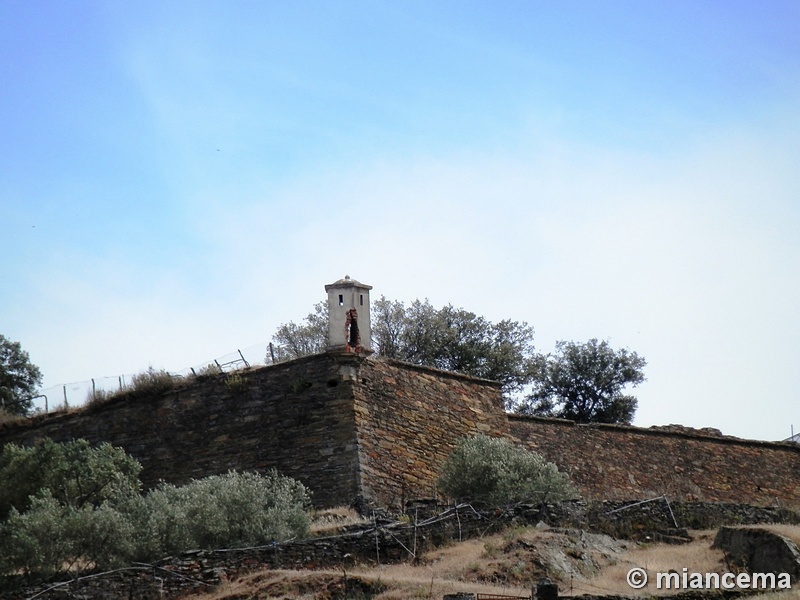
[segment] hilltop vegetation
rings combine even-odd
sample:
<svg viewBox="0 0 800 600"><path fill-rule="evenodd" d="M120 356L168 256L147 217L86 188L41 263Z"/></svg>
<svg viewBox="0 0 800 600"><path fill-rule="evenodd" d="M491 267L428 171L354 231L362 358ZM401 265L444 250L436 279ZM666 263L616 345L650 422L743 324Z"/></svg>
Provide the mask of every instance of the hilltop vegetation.
<svg viewBox="0 0 800 600"><path fill-rule="evenodd" d="M371 306L372 348L380 356L501 382L507 408L520 413L568 419L580 422L631 423L637 408L637 398L624 392L628 386L635 387L644 381L645 358L625 349L613 349L608 342L591 339L584 343L558 341L555 353L535 353L534 330L528 323L505 319L496 323L465 309L448 305L438 309L426 301L416 300L408 305L400 301L391 301L382 296ZM280 325L273 337L275 361L287 360L324 351L327 345L329 315L327 302L319 302L300 324L291 322Z"/></svg>
<svg viewBox="0 0 800 600"><path fill-rule="evenodd" d="M80 567L84 569L108 569L138 562L149 562L188 550L257 546L308 535L310 493L300 482L271 471L264 475L234 472L193 481L183 487L162 483L143 495L138 477L142 466L124 451L106 444L92 448L85 439L61 444L46 439L32 448L7 444L0 455L0 535L5 540L0 550L0 575L21 572L36 577L50 577ZM532 451L516 448L506 440L479 436L463 440L446 463L441 486L446 493L498 507L523 501L540 503L576 494L567 477Z"/></svg>
<svg viewBox="0 0 800 600"><path fill-rule="evenodd" d="M147 562L195 548L235 547L279 541L306 534L309 522L310 493L301 483L272 471L264 475L234 472L193 481L183 487L163 483L143 495L138 477L142 466L123 451L106 444L93 448L83 439L60 445L47 439L30 449L7 443L0 455L0 537L5 541L0 548L0 575L21 572L37 577L49 577L71 570L78 565L84 568L112 568L138 561Z"/></svg>

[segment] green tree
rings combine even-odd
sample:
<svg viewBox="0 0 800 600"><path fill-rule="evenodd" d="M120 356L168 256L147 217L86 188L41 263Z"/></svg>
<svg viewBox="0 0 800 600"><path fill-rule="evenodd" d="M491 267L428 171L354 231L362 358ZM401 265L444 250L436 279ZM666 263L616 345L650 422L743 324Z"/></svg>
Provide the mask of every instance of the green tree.
<svg viewBox="0 0 800 600"><path fill-rule="evenodd" d="M35 396L36 390L41 383L42 377L39 369L31 363L27 352L22 349L19 342L12 342L0 334L0 411L4 411L12 414L27 415L32 407L31 397Z"/></svg>
<svg viewBox="0 0 800 600"><path fill-rule="evenodd" d="M502 506L519 503L539 503L576 497L578 493L566 474L559 472L555 464L546 461L541 455L513 444L507 439L479 435L462 439L443 465L438 487L447 495L459 501L471 501L490 506Z"/></svg>
<svg viewBox="0 0 800 600"><path fill-rule="evenodd" d="M467 310L449 305L437 310L427 302L416 301L406 308L402 302L391 302L383 298L375 302L377 320L375 342L379 353L402 360L502 382L504 393L515 392L527 383L533 351L533 330L527 323L504 320L496 324ZM395 346L385 343L392 338L384 334L393 327L397 333ZM380 317L388 314L395 317L389 326L381 324ZM391 353L384 349L392 348Z"/></svg>
<svg viewBox="0 0 800 600"><path fill-rule="evenodd" d="M226 474L195 480L184 486L162 484L143 497L141 505L132 510L141 531L148 532L149 539L143 546L145 550L143 558L179 552L191 548L205 549L249 546L284 540L305 535L309 526L310 491L299 482L272 470L264 474L230 472Z"/></svg>
<svg viewBox="0 0 800 600"><path fill-rule="evenodd" d="M401 302L388 300L383 296L378 300L374 301L371 308L372 334L373 349L380 355L392 358L400 358L404 353L404 348L407 343L407 311L405 305Z"/></svg>
<svg viewBox="0 0 800 600"><path fill-rule="evenodd" d="M382 297L373 303L371 315L373 348L378 355L502 382L504 393L518 392L530 378L530 362L533 356L533 330L527 323L505 320L495 324L467 310L449 305L437 310L427 301L415 301L409 305ZM291 323L281 325L273 338L277 345L276 360L284 360L324 351L327 341L327 304L319 303L301 326Z"/></svg>
<svg viewBox="0 0 800 600"><path fill-rule="evenodd" d="M125 565L134 553L136 535L140 534L134 524L107 501L96 507L90 504L77 507L59 502L46 490L41 490L30 502L29 509L22 513L13 508L6 521L0 523L0 535L4 541L0 551L0 572L19 571L44 577L69 570L80 561L82 566L109 568Z"/></svg>
<svg viewBox="0 0 800 600"><path fill-rule="evenodd" d="M300 483L273 470L264 475L234 472L193 481L184 486L162 484L144 495L140 494L139 463L120 449L104 444L93 449L84 439L62 444L46 440L32 449L6 444L0 457L0 568L0 574L17 571L46 576L66 570L77 563L91 567L111 568L136 560L149 561L195 548L225 548L263 544L306 535L309 523L310 492Z"/></svg>
<svg viewBox="0 0 800 600"><path fill-rule="evenodd" d="M636 386L645 380L643 369L646 365L645 359L625 349L615 350L605 341L591 340L584 344L560 341L556 345L556 353L552 355L540 355L535 358L532 367L532 392L515 408L518 413L568 419L584 423L631 423L637 407L637 398L623 393L626 386Z"/></svg>
<svg viewBox="0 0 800 600"><path fill-rule="evenodd" d="M328 334L328 307L326 302L320 302L314 305L314 311L305 317L304 323L299 325L292 322L280 325L273 337L275 358L276 363L322 352L326 349Z"/></svg>
<svg viewBox="0 0 800 600"><path fill-rule="evenodd" d="M19 446L13 443L6 444L0 454L0 520L5 519L13 508L22 514L29 509L33 497L45 489L55 501L63 505L79 508L87 504L98 506L107 500L112 500L124 495L137 494L140 488L139 475L142 468L138 461L121 449L105 443L93 448L86 440L80 439L60 444L46 437L41 443L31 447Z"/></svg>

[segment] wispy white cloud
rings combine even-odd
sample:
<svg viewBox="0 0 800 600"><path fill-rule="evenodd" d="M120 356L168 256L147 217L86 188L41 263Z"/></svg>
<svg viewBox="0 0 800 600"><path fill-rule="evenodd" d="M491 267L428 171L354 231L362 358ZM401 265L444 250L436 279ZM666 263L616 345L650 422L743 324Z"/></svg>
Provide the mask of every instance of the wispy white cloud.
<svg viewBox="0 0 800 600"><path fill-rule="evenodd" d="M800 246L793 159L771 157L794 148L796 132L775 126L743 132L711 131L679 155L667 157L607 150L557 139L509 154L476 152L375 161L347 170L319 169L280 186L223 186L195 199L201 210L184 215L201 254L183 255L185 249L164 239L157 242L195 268L189 273L174 272L171 265L141 264L134 255L101 259L65 256L54 274L38 275L39 301L26 308L46 325L27 343L38 351L44 370L70 380L141 370L151 364L176 370L250 344L268 340L278 323L301 319L323 295L322 285L347 274L373 285L375 294L403 300L428 297L434 304L454 303L494 319L526 320L536 327L538 349L549 352L557 339L609 338L613 345L633 349L649 359L648 380L639 390L639 424L677 422L697 426L717 426L729 433L755 437L780 437L795 415L800 331Z"/></svg>
<svg viewBox="0 0 800 600"><path fill-rule="evenodd" d="M376 286L375 293L406 300L426 297L439 304L451 302L496 319L507 317L528 320L537 328L540 349L549 351L557 339L610 338L615 345L630 347L649 358L649 382L641 388L640 422L645 424L676 420L696 426L716 425L732 433L775 438L791 417L798 320L795 309L800 295L800 244L795 235L800 218L795 207L787 202L795 187L791 160L770 160L774 151L792 147L794 133L767 128L750 131L748 140L739 132L712 131L702 144L688 144L684 154L664 159L569 145L555 158L533 152L504 159L496 154L385 162L347 172L316 174L277 194L281 201L253 202L217 217L217 249L255 258L253 264L231 260L231 279L247 280L248 297L269 296L278 284L286 301L275 305L278 320L299 319L322 294L321 284L348 273ZM760 406L770 406L771 419L758 426L750 418L756 397Z"/></svg>
<svg viewBox="0 0 800 600"><path fill-rule="evenodd" d="M250 22L208 6L189 15L167 5L132 15L105 8L110 37L88 55L109 57L104 82L123 82L113 103L97 102L104 115L67 165L33 145L27 173L10 177L2 189L20 199L6 243L21 260L5 270L10 290L1 306L16 335L53 383L140 370L150 364L176 370L269 338L279 322L301 319L323 295L323 284L348 274L373 285L376 296L457 304L491 318L526 320L536 327L539 350L549 351L558 339L607 338L648 358L648 382L640 388L639 422L711 425L743 436L780 438L793 417L798 391L800 228L800 128L794 39L780 22L779 40L739 73L745 47L715 42L734 54L720 59L701 43L709 22L722 40L739 39L751 22L737 12L726 25L713 20L679 23L684 14L640 8L633 17L600 7L592 10L610 29L579 23L569 14L547 9L535 23L501 14L440 15L437 7L382 8L377 28L350 40L365 16L331 9L323 16L271 5ZM45 199L54 239L31 242L32 208ZM113 158L92 154L95 140L126 148ZM82 119L81 133L95 122L95 112L66 107ZM46 191L28 181L47 171ZM761 36L775 15L756 18ZM672 29L688 43L675 51ZM60 139L71 149L71 129L63 129Z"/></svg>

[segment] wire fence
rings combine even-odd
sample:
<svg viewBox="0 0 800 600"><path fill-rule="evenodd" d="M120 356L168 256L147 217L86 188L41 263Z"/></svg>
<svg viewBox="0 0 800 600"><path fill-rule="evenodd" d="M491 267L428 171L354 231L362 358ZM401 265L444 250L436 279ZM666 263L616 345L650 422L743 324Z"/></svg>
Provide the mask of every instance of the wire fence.
<svg viewBox="0 0 800 600"><path fill-rule="evenodd" d="M130 386L136 373L126 373L124 374L98 377L82 381L60 384L39 390L39 395L33 398L32 414L53 412L83 405L99 393L113 393ZM271 343L263 342L218 357L205 362L176 371L168 371L171 376L177 379L190 377L199 372L211 369L221 372L229 372L251 367L268 365L277 362L273 359L274 353L270 351Z"/></svg>

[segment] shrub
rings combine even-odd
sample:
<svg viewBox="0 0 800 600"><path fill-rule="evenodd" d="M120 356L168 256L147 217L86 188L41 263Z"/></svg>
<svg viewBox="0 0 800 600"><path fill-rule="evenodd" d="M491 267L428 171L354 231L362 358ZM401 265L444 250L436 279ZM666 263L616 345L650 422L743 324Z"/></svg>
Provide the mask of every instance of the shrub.
<svg viewBox="0 0 800 600"><path fill-rule="evenodd" d="M124 388L120 390L105 390L101 389L88 392L84 406L87 408L100 406L119 396L124 395L125 391Z"/></svg>
<svg viewBox="0 0 800 600"><path fill-rule="evenodd" d="M22 415L8 411L0 407L0 426L4 424L13 424L22 422L26 420L26 417Z"/></svg>
<svg viewBox="0 0 800 600"><path fill-rule="evenodd" d="M13 506L21 513L29 509L31 498L46 489L57 502L79 508L86 503L98 506L103 502L124 495L137 493L140 488L139 476L141 465L123 450L105 443L93 448L86 440L77 440L66 443L57 443L46 437L42 442L32 447L22 447L12 443L6 444L0 454L0 520L7 518Z"/></svg>
<svg viewBox="0 0 800 600"><path fill-rule="evenodd" d="M245 391L248 386L247 377L242 375L239 373L233 373L226 376L224 382L225 387L230 391L234 393L239 393Z"/></svg>
<svg viewBox="0 0 800 600"><path fill-rule="evenodd" d="M0 455L0 507L4 511L0 520L0 574L18 571L45 577L67 570L73 566L111 568L136 560L149 561L192 549L226 548L259 545L305 535L309 524L310 492L300 483L273 470L265 475L234 472L193 481L182 487L162 484L144 496L139 494L139 463L119 449L105 444L93 449L84 439L58 445L49 439L31 449L8 444Z"/></svg>
<svg viewBox="0 0 800 600"><path fill-rule="evenodd" d="M210 363L206 365L197 369L197 371L192 370L195 377L200 378L207 378L217 376L224 373L220 366L215 363Z"/></svg>
<svg viewBox="0 0 800 600"><path fill-rule="evenodd" d="M147 371L133 375L130 384L116 390L107 390L99 389L88 392L84 407L88 409L95 408L117 398L144 395L159 394L173 389L180 384L182 377L178 375L174 376L164 370L156 370L150 366Z"/></svg>
<svg viewBox="0 0 800 600"><path fill-rule="evenodd" d="M309 492L301 483L272 471L265 476L236 472L205 478L180 487L163 484L146 495L128 495L97 505L85 504L79 507L59 502L47 489L30 499L28 509L22 513L13 507L7 520L0 525L0 573L18 570L45 578L75 566L113 568L136 560L148 562L189 550L254 546L306 535L309 522L308 512Z"/></svg>
<svg viewBox="0 0 800 600"><path fill-rule="evenodd" d="M98 507L86 504L80 508L58 502L48 491L44 491L31 499L29 510L22 513L13 508L6 522L0 524L0 536L4 541L0 554L0 572L18 570L47 577L75 566L111 568L124 564L132 554L134 532L130 521L107 502Z"/></svg>
<svg viewBox="0 0 800 600"><path fill-rule="evenodd" d="M0 536L4 541L0 557L0 563L4 571L19 569L27 573L32 571L40 573L46 576L58 571L71 552L62 530L65 521L64 508L46 491L41 497L31 499L29 510L23 514L13 507L6 522L0 525Z"/></svg>
<svg viewBox="0 0 800 600"><path fill-rule="evenodd" d="M141 505L134 507L139 520L139 530L147 533L142 553L170 554L193 548L239 547L264 544L305 535L309 524L308 508L310 504L310 493L302 484L273 470L266 475L231 472L194 481L182 487L163 484L148 494Z"/></svg>
<svg viewBox="0 0 800 600"><path fill-rule="evenodd" d="M175 381L171 375L165 370L155 370L152 366L146 371L132 376L131 385L132 392L154 394L169 391L175 387Z"/></svg>
<svg viewBox="0 0 800 600"><path fill-rule="evenodd" d="M479 435L461 440L444 464L439 482L440 489L447 495L458 500L467 500L494 506L501 506L524 502L537 503L567 499L579 495L567 475L558 471L557 467L538 454L517 446L505 439Z"/></svg>

